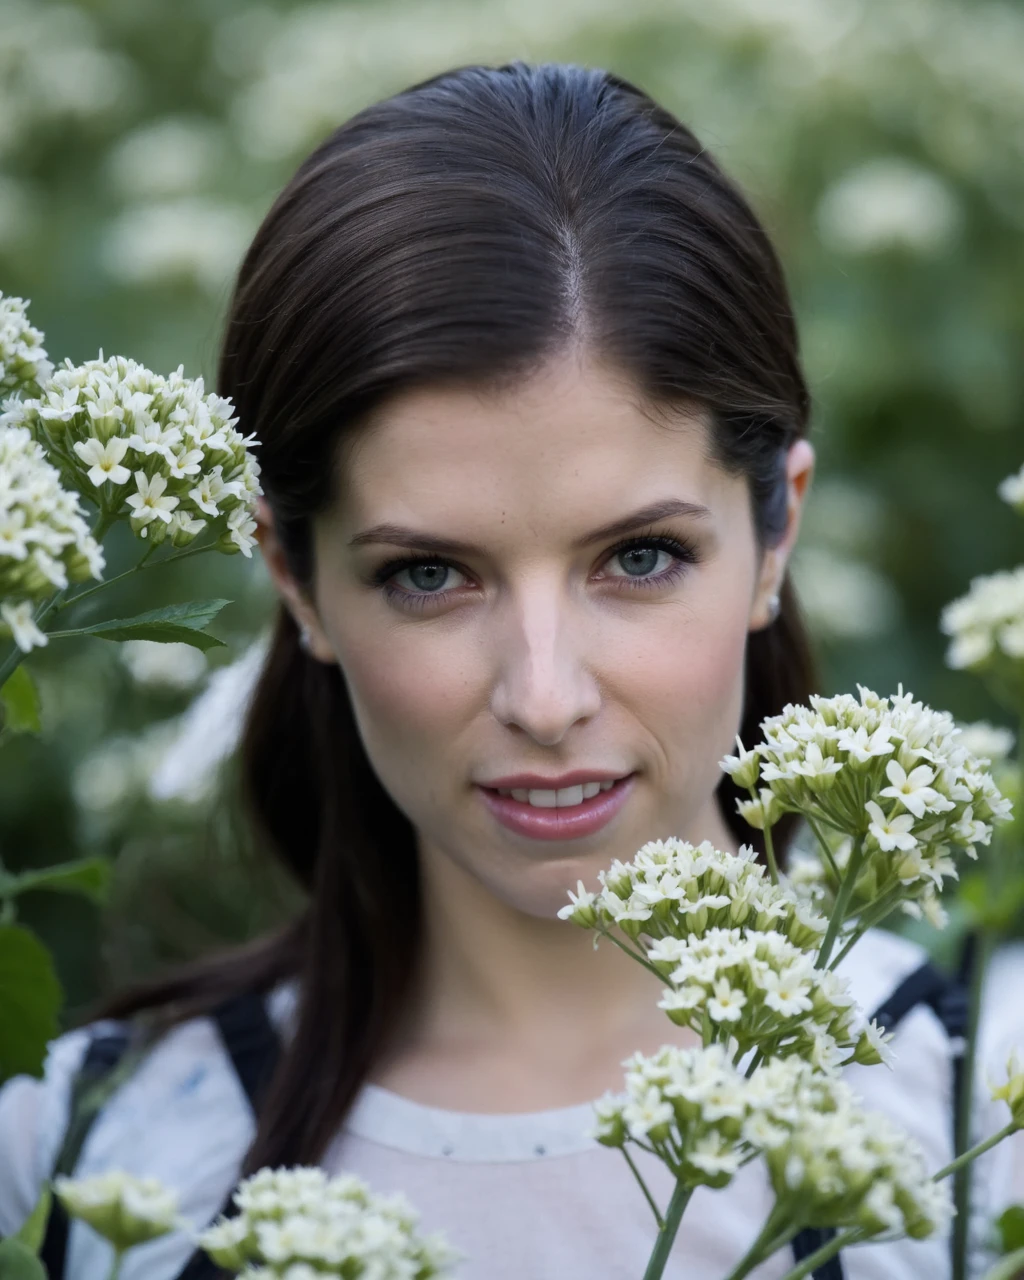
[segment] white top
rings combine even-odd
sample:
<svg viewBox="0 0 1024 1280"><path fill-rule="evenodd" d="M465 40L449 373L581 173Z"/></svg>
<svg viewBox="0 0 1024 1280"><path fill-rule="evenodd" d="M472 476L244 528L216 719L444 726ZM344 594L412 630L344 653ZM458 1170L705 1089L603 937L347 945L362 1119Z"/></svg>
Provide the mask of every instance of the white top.
<svg viewBox="0 0 1024 1280"><path fill-rule="evenodd" d="M365 1085L323 1162L327 1170L355 1172L379 1192L403 1191L420 1212L423 1229L440 1229L468 1257L456 1273L461 1280L640 1280L652 1245L654 1220L620 1153L601 1147L586 1135L594 1120L590 1103L536 1114L492 1115L457 1113L420 1105L374 1085ZM79 1176L115 1168L157 1177L180 1192L182 1213L199 1228L215 1216L232 1186L255 1127L247 1103L210 1019L197 1017L167 1034L104 1109L88 1136L78 1166ZM0 1234L15 1231L28 1214L55 1160L67 1121L69 1084L84 1052L89 1031L78 1029L53 1042L42 1082L19 1076L0 1089ZM869 1106L891 1114L923 1145L934 1168L950 1159L951 1073L947 1036L930 1010L918 1007L901 1024L893 1045L899 1056L895 1069L850 1067L847 1074ZM722 1280L752 1241L771 1205L771 1193L758 1163L748 1166L726 1191L698 1190L687 1211L666 1275L674 1280ZM918 947L891 934L871 933L841 966L863 1008L871 1012L926 957ZM949 1274L947 1241L903 1241L845 1252L846 1280L946 1280ZM982 1244L982 1223L1024 1193L1024 1145L1013 1139L984 1159L976 1177L977 1241ZM130 1252L123 1280L173 1280L190 1254L189 1240L180 1232ZM67 1280L91 1280L109 1268L109 1249L88 1227L74 1221L69 1236ZM983 1054L992 1076L1003 1069L1006 1026L989 1017ZM659 1162L639 1151L636 1157L656 1197L665 1205L672 1187ZM996 967L990 991L1024 975L1023 946ZM287 1036L294 994L285 986L270 999L271 1017ZM786 1250L752 1274L759 1280L778 1280L794 1263ZM1006 1122L1001 1111L978 1101L979 1128L987 1133ZM970 1276L980 1276L988 1259L977 1246ZM978 1097L987 1096L982 1070ZM1024 1043L1024 1015L1016 1014Z"/></svg>

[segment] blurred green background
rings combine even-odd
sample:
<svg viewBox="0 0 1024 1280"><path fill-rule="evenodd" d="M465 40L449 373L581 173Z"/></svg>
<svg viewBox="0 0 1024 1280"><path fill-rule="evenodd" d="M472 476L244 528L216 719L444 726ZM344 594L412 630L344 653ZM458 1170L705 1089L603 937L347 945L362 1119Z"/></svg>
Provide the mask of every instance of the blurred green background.
<svg viewBox="0 0 1024 1280"><path fill-rule="evenodd" d="M887 693L899 682L964 720L1001 718L977 680L945 669L937 615L974 577L1019 561L1021 527L994 488L1024 457L1024 8L1020 4L902 0L388 0L257 4L236 0L0 0L0 290L29 298L53 359L125 353L159 370L211 375L232 271L263 212L299 161L337 123L365 104L452 65L522 58L603 65L638 83L689 123L751 196L779 245L795 295L813 394L820 468L795 569L831 691L861 681ZM70 896L26 897L22 913L56 951L71 1020L98 991L265 926L289 908L288 888L241 854L236 813L212 766L219 738L230 738L238 662L259 660L251 646L269 617L270 597L260 566L237 557L208 557L134 580L102 609L120 617L176 599L224 595L234 601L215 628L230 646L219 659L176 647L56 644L37 657L46 721L44 737L10 742L0 764L0 854L12 870L102 851L117 858L114 898L104 916ZM201 726L187 708L206 689Z"/></svg>

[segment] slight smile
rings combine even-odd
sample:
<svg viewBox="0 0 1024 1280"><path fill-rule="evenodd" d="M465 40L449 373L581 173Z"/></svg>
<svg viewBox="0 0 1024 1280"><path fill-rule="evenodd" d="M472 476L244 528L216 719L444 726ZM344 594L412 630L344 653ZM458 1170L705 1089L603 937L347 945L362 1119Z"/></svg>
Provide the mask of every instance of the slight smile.
<svg viewBox="0 0 1024 1280"><path fill-rule="evenodd" d="M496 779L491 784L478 784L478 789L491 814L506 828L531 839L550 840L578 839L593 834L608 824L621 809L631 791L635 774L620 775L580 770L554 779L525 774Z"/></svg>

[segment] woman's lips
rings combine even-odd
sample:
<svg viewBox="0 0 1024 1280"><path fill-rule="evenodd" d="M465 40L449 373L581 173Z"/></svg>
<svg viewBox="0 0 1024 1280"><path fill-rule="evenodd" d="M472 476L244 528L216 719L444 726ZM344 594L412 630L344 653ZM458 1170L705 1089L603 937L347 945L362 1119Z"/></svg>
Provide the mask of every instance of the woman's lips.
<svg viewBox="0 0 1024 1280"><path fill-rule="evenodd" d="M616 781L612 788L576 805L556 808L540 808L499 793L491 788L477 787L484 801L496 819L505 827L517 833L534 839L549 840L567 840L591 835L609 823L622 807L631 791L635 774Z"/></svg>

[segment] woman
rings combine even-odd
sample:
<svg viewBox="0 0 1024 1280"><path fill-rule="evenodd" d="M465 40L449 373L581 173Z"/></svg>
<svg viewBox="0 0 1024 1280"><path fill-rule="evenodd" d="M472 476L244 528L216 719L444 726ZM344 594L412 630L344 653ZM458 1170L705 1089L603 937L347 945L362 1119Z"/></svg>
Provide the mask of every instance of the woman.
<svg viewBox="0 0 1024 1280"><path fill-rule="evenodd" d="M459 68L364 110L304 162L267 216L242 266L224 340L219 387L262 443L261 549L284 604L248 722L242 757L257 833L309 891L309 907L285 935L113 1005L115 1019L158 1010L170 1025L111 1094L72 1164L80 1174L114 1166L154 1174L182 1190L184 1212L198 1224L214 1217L242 1168L311 1161L361 1174L378 1190L400 1190L467 1255L464 1280L642 1275L655 1226L621 1156L590 1141L591 1100L620 1084L623 1058L689 1035L666 1023L648 974L555 917L568 889L651 839L676 835L730 849L750 840L718 763L735 738L813 687L805 638L786 572L814 462L795 326L779 263L753 212L689 131L630 84L597 69L519 65ZM56 1041L44 1082L13 1081L0 1096L0 1231L23 1219L63 1146L74 1076L105 1022ZM949 1042L932 1012L918 1007L899 1026L897 1070L861 1070L856 1081L869 1103L896 1114L939 1166L949 1157ZM768 1187L752 1167L726 1193L695 1196L668 1274L720 1280L751 1242L771 1205ZM844 965L859 1001L874 1010L923 958L910 944L878 934ZM948 1275L945 1241L888 1244L843 1259L854 1280ZM223 1010L253 1009L253 992L284 1044L267 1092L267 1058L239 1048ZM186 1265L188 1242L173 1236L130 1255L126 1277L165 1280ZM98 1275L104 1246L76 1223L67 1242L67 1276ZM783 1253L757 1275L782 1276L793 1260ZM669 1192L657 1168L648 1173L663 1201Z"/></svg>

